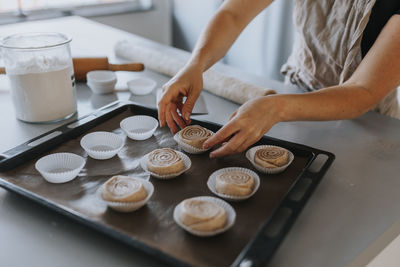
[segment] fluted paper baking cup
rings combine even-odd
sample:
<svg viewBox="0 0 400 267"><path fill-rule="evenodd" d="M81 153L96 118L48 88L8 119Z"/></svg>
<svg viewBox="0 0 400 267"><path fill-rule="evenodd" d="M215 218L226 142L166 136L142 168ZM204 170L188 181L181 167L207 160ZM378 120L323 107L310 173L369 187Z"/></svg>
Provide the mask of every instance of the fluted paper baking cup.
<svg viewBox="0 0 400 267"><path fill-rule="evenodd" d="M152 195L154 191L154 187L152 183L149 181L143 179L131 177L128 178L139 180L142 183L144 187L147 192L147 196L144 200L137 202L126 202L108 201L103 199L102 197L102 193L104 189L105 185L105 183L99 187L98 191L97 189L97 194L100 199L107 204L108 207L119 212L126 212L124 213L131 212L137 210L142 207L148 202ZM125 177L129 177L127 176L122 176Z"/></svg>
<svg viewBox="0 0 400 267"><path fill-rule="evenodd" d="M63 183L68 182L74 179L79 173L85 164L85 159L78 155L71 153L56 153L45 156L41 158L36 162L35 167L44 178L47 181L51 183Z"/></svg>
<svg viewBox="0 0 400 267"><path fill-rule="evenodd" d="M257 146L253 147L246 152L246 157L258 171L259 171L266 174L277 174L282 172L291 164L294 159L294 155L291 151L287 150L288 154L288 161L285 165L278 167L272 168L268 168L261 166L254 161L254 157L257 150L260 149L267 147L277 147L281 149L283 148L281 147L269 145L259 145L261 146Z"/></svg>
<svg viewBox="0 0 400 267"><path fill-rule="evenodd" d="M253 171L245 168L237 167L228 167L230 168L226 168L220 169L212 173L209 178L207 182L207 185L211 192L220 197L227 200L234 201L239 201L247 199L254 195L257 191L260 185L260 179L258 175ZM244 196L230 195L219 193L216 188L216 178L220 175L224 173L230 172L233 171L239 171L244 172L252 176L254 180L254 184L252 190L252 192L248 195Z"/></svg>
<svg viewBox="0 0 400 267"><path fill-rule="evenodd" d="M84 150L88 153L89 156L95 159L102 160L109 159L115 156L120 150L124 144L124 139L120 136L116 134L109 132L101 131L93 132L86 135L81 139L80 144Z"/></svg>
<svg viewBox="0 0 400 267"><path fill-rule="evenodd" d="M190 145L180 140L179 136L179 132L175 134L173 138L184 151L191 154L200 154L205 152L211 149L212 148L204 149L200 149ZM210 131L212 134L214 133Z"/></svg>
<svg viewBox="0 0 400 267"><path fill-rule="evenodd" d="M191 166L191 161L189 157L185 154L179 151L177 151L173 150L183 159L185 168L181 171L176 173L164 175L160 175L156 173L152 172L148 170L147 165L148 156L151 152L143 156L140 161L140 165L142 168L144 170L149 173L154 177L160 179L171 179L176 177L187 171Z"/></svg>
<svg viewBox="0 0 400 267"><path fill-rule="evenodd" d="M145 140L151 137L154 133L158 126L158 121L154 118L150 116L142 115L136 115L138 116L133 116L126 118L125 119L121 121L120 126L121 128L125 133L128 137L134 140Z"/></svg>
<svg viewBox="0 0 400 267"><path fill-rule="evenodd" d="M193 199L208 201L210 201L220 206L226 211L227 219L225 226L223 228L213 231L206 232L204 231L200 231L194 230L187 226L183 224L180 220L180 213L183 202L181 202L175 207L173 215L174 221L182 228L188 232L194 235L202 237L207 237L216 235L224 232L231 228L234 224L236 219L236 213L232 206L228 203L218 198L207 196L201 196L199 197L194 197Z"/></svg>

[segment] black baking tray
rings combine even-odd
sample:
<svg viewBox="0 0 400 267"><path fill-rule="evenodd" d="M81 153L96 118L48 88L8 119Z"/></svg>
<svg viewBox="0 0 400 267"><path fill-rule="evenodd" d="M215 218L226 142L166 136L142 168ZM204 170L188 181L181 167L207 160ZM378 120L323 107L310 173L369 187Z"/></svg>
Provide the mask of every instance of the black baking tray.
<svg viewBox="0 0 400 267"><path fill-rule="evenodd" d="M126 140L124 149L115 157L106 161L91 160L79 145L80 138L90 131L105 130L124 135L118 124L123 118L133 115L147 115L157 118L157 110L126 102L115 102L89 115L55 129L3 153L0 158L0 186L24 196L134 247L170 265L185 266L262 266L266 265L334 160L334 154L322 150L269 137L263 137L256 145L264 144L281 146L292 151L295 156L293 163L281 174L267 175L259 173L261 182L259 191L251 198L242 202L230 202L237 214L236 224L229 230L217 236L206 238L196 237L185 232L173 222L172 213L175 206L185 198L203 195L212 195L205 184L209 175L218 168L237 166L254 169L243 154L231 156L220 159L209 159L207 153L199 155L189 155L192 161L192 169L179 177L166 181L149 178L155 187L155 192L147 205L139 210L128 214L119 213L106 208L96 193L99 186L113 175L118 174L142 176L146 175L137 163L141 156L158 147L170 147L178 149L168 129L159 128L154 136L146 141ZM77 179L65 184L51 184L46 182L33 167L38 158L48 154L63 151L73 152L87 158L86 165ZM213 131L220 129L221 125L205 121L193 120L192 123L201 125ZM318 162L318 169L314 166Z"/></svg>

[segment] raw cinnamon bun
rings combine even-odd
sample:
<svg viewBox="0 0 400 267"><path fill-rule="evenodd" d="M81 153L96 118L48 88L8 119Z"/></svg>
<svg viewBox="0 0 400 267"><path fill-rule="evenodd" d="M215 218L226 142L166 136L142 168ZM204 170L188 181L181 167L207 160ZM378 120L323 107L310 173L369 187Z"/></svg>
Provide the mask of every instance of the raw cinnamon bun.
<svg viewBox="0 0 400 267"><path fill-rule="evenodd" d="M227 215L225 209L211 201L194 199L192 198L183 201L180 212L179 218L182 223L187 226L194 230L206 232L212 231L223 228L225 226L227 219Z"/></svg>
<svg viewBox="0 0 400 267"><path fill-rule="evenodd" d="M207 129L198 125L192 125L186 127L179 132L179 139L183 142L192 146L196 148L202 149L203 143L211 136L211 132Z"/></svg>
<svg viewBox="0 0 400 267"><path fill-rule="evenodd" d="M183 160L178 154L175 150L168 148L163 148L161 149L156 149L149 153L147 159L147 166L148 170L152 172L157 174L162 175L172 174L180 172L185 169L185 165Z"/></svg>
<svg viewBox="0 0 400 267"><path fill-rule="evenodd" d="M269 146L271 147L264 147L257 150L254 155L254 162L259 165L266 168L274 168L279 167L285 165L288 161L288 152L286 149L279 147L273 146Z"/></svg>
<svg viewBox="0 0 400 267"><path fill-rule="evenodd" d="M120 202L138 202L146 199L148 194L142 183L137 179L132 178L127 176L114 176L105 183L102 193L102 198L107 201Z"/></svg>
<svg viewBox="0 0 400 267"><path fill-rule="evenodd" d="M233 170L222 173L216 177L215 183L216 183L215 187L217 192L222 194L236 196L246 196L252 193L254 186L254 180L253 176L248 173L238 170Z"/></svg>

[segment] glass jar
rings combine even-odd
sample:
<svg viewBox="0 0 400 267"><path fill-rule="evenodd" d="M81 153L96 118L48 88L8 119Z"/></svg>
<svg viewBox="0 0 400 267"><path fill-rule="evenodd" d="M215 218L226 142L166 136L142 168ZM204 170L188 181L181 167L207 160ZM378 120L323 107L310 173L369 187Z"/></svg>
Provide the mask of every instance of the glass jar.
<svg viewBox="0 0 400 267"><path fill-rule="evenodd" d="M2 52L6 73L10 81L12 99L15 109L17 118L26 122L36 123L53 122L65 119L74 115L77 111L75 82L70 47L71 38L59 33L30 33L28 34L18 34L9 36L1 40L0 47Z"/></svg>

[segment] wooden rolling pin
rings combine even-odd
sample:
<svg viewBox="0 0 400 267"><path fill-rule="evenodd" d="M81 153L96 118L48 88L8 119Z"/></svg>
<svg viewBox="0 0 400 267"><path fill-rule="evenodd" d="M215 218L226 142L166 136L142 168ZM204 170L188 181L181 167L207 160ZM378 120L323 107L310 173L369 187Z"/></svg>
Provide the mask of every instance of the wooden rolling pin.
<svg viewBox="0 0 400 267"><path fill-rule="evenodd" d="M86 81L86 75L89 71L96 70L101 70L122 71L140 71L144 70L144 65L141 63L116 64L109 64L107 56L102 58L73 58L74 72L76 81ZM0 66L0 74L5 74L5 68Z"/></svg>

